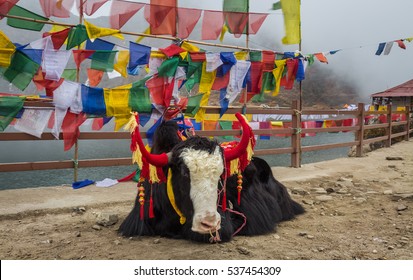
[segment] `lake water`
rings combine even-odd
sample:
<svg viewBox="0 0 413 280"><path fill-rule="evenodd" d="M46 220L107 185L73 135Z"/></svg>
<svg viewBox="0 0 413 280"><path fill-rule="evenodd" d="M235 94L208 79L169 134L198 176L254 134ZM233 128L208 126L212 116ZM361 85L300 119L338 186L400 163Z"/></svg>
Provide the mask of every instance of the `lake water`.
<svg viewBox="0 0 413 280"><path fill-rule="evenodd" d="M67 160L73 159L74 155L74 149L64 153L63 146L63 141L57 140L50 141L6 141L0 142L0 163L13 162L50 161ZM17 172L0 172L0 190L5 189L12 189L48 186L71 185L74 179L74 173L73 169L62 169L58 170L35 171ZM129 150L130 140L85 140L79 142L79 159L100 159L105 158L128 157L132 156ZM78 180L89 179L95 181L99 181L106 178L119 179L129 174L135 170L135 166L116 166L114 167L84 168L79 169L78 174ZM302 138L302 145L304 146L334 143L349 142L354 140L354 134L350 132L346 133L319 133L313 137L306 137ZM328 160L347 156L349 148L338 148L333 149L303 153L302 158L303 164ZM271 137L270 140L257 139L256 149L267 149L276 147L281 148L290 146L290 138L278 137ZM280 155L260 156L268 161L271 166L290 166L291 162L289 153Z"/></svg>

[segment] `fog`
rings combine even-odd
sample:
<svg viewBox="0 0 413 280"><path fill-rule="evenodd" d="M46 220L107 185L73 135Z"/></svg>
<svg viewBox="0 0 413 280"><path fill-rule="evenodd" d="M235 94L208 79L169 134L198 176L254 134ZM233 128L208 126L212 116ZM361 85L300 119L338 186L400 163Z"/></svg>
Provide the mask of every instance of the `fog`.
<svg viewBox="0 0 413 280"><path fill-rule="evenodd" d="M388 89L413 78L413 44L405 40L406 50L402 49L395 42L389 55L374 55L380 42L386 42L413 37L413 18L411 14L413 7L413 0L395 0L391 1L373 0L301 0L301 20L302 42L301 49L303 54L341 50L335 54L327 56L329 63L325 64L318 63L322 67L337 73L338 77L345 79L355 85L358 92L365 100L370 94ZM249 36L249 48L268 49L278 51L294 51L299 49L299 45L282 45L281 40L284 34L283 12L270 10L275 0L255 0L250 2L250 12L270 13L260 31L255 35ZM222 10L222 0L197 1L191 0L178 0L178 5L182 7L217 10ZM21 41L21 32L29 33L31 38L40 38L42 32L36 32L14 29L6 26L6 18L0 21L0 27L14 42L27 43ZM149 25L143 20L143 8L121 30L135 32L143 32ZM232 34L226 34L223 43L245 47L246 43L245 35L235 39ZM17 4L43 15L36 0L20 0ZM140 43L155 47L162 47L171 43L164 40L145 39ZM104 16L109 14L110 0L92 17L85 17L91 21L97 20L95 16ZM189 39L200 40L200 35L201 19ZM70 19L51 18L55 21L77 23L78 19L74 16ZM0 83L2 90L8 82L1 78ZM42 31L47 31L50 27L46 25ZM215 48L203 47L208 50L216 50ZM149 0L143 0L138 2L149 3ZM132 36L126 40L135 40Z"/></svg>

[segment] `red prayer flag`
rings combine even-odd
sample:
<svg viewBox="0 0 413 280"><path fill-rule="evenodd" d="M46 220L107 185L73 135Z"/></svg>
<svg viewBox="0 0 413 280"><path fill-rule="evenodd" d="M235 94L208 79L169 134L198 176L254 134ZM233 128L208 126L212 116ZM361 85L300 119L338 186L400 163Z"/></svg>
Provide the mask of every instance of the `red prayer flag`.
<svg viewBox="0 0 413 280"><path fill-rule="evenodd" d="M160 77L156 75L153 76L153 77L146 82L146 86L148 89L150 93L152 99L155 104L160 105L164 105L164 94L166 89L166 85L167 77Z"/></svg>
<svg viewBox="0 0 413 280"><path fill-rule="evenodd" d="M281 78L281 80L280 85L284 87L285 89L289 90L293 88L296 75L296 74L298 70L298 60L296 59L288 59L286 63L287 67L287 74Z"/></svg>
<svg viewBox="0 0 413 280"><path fill-rule="evenodd" d="M192 61L195 62L202 62L206 61L206 56L205 52L190 52L190 56Z"/></svg>
<svg viewBox="0 0 413 280"><path fill-rule="evenodd" d="M165 48L160 48L161 53L162 52L169 57L177 55L180 53L185 52L185 50L178 46L174 44L173 44Z"/></svg>
<svg viewBox="0 0 413 280"><path fill-rule="evenodd" d="M92 126L92 130L99 130L103 127L104 123L103 118L94 118L93 121Z"/></svg>
<svg viewBox="0 0 413 280"><path fill-rule="evenodd" d="M55 111L53 110L48 122L47 126L49 129L53 129L55 122Z"/></svg>
<svg viewBox="0 0 413 280"><path fill-rule="evenodd" d="M83 113L79 114L75 114L69 111L68 110L63 121L62 126L63 135L64 143L64 151L67 151L71 149L71 148L76 142L80 134L79 126L87 119L86 114Z"/></svg>
<svg viewBox="0 0 413 280"><path fill-rule="evenodd" d="M43 11L45 16L49 18L50 17L52 16L60 18L69 18L71 13L70 11L73 5L74 1L74 0L39 0L39 2Z"/></svg>
<svg viewBox="0 0 413 280"><path fill-rule="evenodd" d="M263 69L265 71L272 71L275 67L275 53L272 51L262 51L262 55Z"/></svg>
<svg viewBox="0 0 413 280"><path fill-rule="evenodd" d="M151 34L160 35L169 35L176 36L176 25L177 11L176 4L177 0L151 0L149 5L145 5L145 18L150 25Z"/></svg>
<svg viewBox="0 0 413 280"><path fill-rule="evenodd" d="M399 47L403 49L406 49L406 45L404 44L403 40L398 40L396 41Z"/></svg>
<svg viewBox="0 0 413 280"><path fill-rule="evenodd" d="M86 0L88 1L83 1L83 13L89 16L93 15L101 6L105 4L108 0ZM77 1L78 9L80 14L80 4L79 6L80 1Z"/></svg>
<svg viewBox="0 0 413 280"><path fill-rule="evenodd" d="M83 61L91 56L92 56L95 51L96 50L73 50L73 54L74 60L77 66L77 68L80 68L80 65Z"/></svg>
<svg viewBox="0 0 413 280"><path fill-rule="evenodd" d="M205 10L204 12L202 24L202 31L201 36L202 40L217 40L222 30L222 28L224 23L224 19L223 12L219 11L213 11Z"/></svg>
<svg viewBox="0 0 413 280"><path fill-rule="evenodd" d="M178 37L181 38L186 38L190 35L197 23L201 15L202 10L198 9L181 8L177 8L178 16Z"/></svg>
<svg viewBox="0 0 413 280"><path fill-rule="evenodd" d="M2 14L6 15L11 9L19 0L0 0L0 10ZM0 20L1 19L4 17L0 16Z"/></svg>
<svg viewBox="0 0 413 280"><path fill-rule="evenodd" d="M250 13L249 16L249 26L248 33L251 34L255 34L258 32L262 25L268 15L269 14L255 13Z"/></svg>
<svg viewBox="0 0 413 280"><path fill-rule="evenodd" d="M87 73L89 81L89 86L94 87L95 87L99 84L102 79L104 73L103 71L89 68L87 69Z"/></svg>
<svg viewBox="0 0 413 280"><path fill-rule="evenodd" d="M33 77L33 81L39 91L45 89L46 93L46 96L52 97L53 95L53 91L59 87L62 83L65 80L62 78L58 80L60 81L49 80L44 78L45 74L42 72L42 68L40 66L37 72Z"/></svg>
<svg viewBox="0 0 413 280"><path fill-rule="evenodd" d="M56 32L51 33L47 32L43 33L43 37L51 36L51 38L53 45L53 46L55 50L59 50L66 40L71 29L72 28L66 28L66 29Z"/></svg>
<svg viewBox="0 0 413 280"><path fill-rule="evenodd" d="M143 7L145 6L145 4L125 1L120 0L112 1L112 2L110 14L110 24L111 28L116 29L121 29L122 26L134 15Z"/></svg>
<svg viewBox="0 0 413 280"><path fill-rule="evenodd" d="M236 38L238 38L243 34L249 18L248 13L234 12L224 12L225 19L230 32L233 33Z"/></svg>
<svg viewBox="0 0 413 280"><path fill-rule="evenodd" d="M229 83L230 71L228 71L224 76L220 77L216 77L213 84L211 89L214 90L219 90L227 87Z"/></svg>

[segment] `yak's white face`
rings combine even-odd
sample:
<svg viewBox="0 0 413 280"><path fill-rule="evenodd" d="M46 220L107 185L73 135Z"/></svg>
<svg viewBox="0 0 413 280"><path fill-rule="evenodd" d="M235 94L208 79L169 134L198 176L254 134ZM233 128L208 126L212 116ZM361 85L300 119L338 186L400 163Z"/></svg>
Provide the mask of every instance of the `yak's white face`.
<svg viewBox="0 0 413 280"><path fill-rule="evenodd" d="M222 157L219 147L216 147L214 153L210 154L206 151L196 150L189 148L182 151L181 156L189 170L191 183L190 196L194 209L194 214L192 226L192 231L204 234L219 229L221 220L219 213L217 211L217 187L224 168Z"/></svg>

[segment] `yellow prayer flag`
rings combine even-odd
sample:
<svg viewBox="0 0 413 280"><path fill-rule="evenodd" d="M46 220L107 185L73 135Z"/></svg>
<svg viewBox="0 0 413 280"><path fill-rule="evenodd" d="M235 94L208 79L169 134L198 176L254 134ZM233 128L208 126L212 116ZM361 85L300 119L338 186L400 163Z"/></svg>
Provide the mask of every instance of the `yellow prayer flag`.
<svg viewBox="0 0 413 280"><path fill-rule="evenodd" d="M106 87L104 90L104 98L106 106L106 114L109 118L110 116L119 117L128 116L128 120L130 117L131 108L129 106L129 98L130 90L125 88L107 89Z"/></svg>
<svg viewBox="0 0 413 280"><path fill-rule="evenodd" d="M97 38L107 36L113 36L122 40L124 40L124 38L122 34L121 35L119 30L109 28L99 27L85 20L84 21L84 25L85 25L88 36L92 41Z"/></svg>
<svg viewBox="0 0 413 280"><path fill-rule="evenodd" d="M272 94L272 96L274 96L278 95L280 88L280 84L282 76L286 63L286 59L282 60L275 60L275 63L276 67L272 72L274 77L276 81L276 85L274 90Z"/></svg>
<svg viewBox="0 0 413 280"><path fill-rule="evenodd" d="M198 47L185 41L181 44L181 48L189 52L198 52L201 50Z"/></svg>
<svg viewBox="0 0 413 280"><path fill-rule="evenodd" d="M199 93L210 93L211 89L216 77L216 70L209 72L206 71L206 62L203 62L202 69L202 73L200 82L199 87Z"/></svg>
<svg viewBox="0 0 413 280"><path fill-rule="evenodd" d="M286 35L282 40L282 44L299 44L301 40L300 27L300 0L281 0L281 4L284 17L284 22Z"/></svg>
<svg viewBox="0 0 413 280"><path fill-rule="evenodd" d="M160 51L151 51L150 57L152 58L156 58L165 59L168 57L165 54Z"/></svg>
<svg viewBox="0 0 413 280"><path fill-rule="evenodd" d="M8 67L10 64L12 55L14 54L15 50L15 46L4 33L0 30L0 66L3 67Z"/></svg>
<svg viewBox="0 0 413 280"><path fill-rule="evenodd" d="M187 51L179 53L180 56L182 60L185 60L186 56L187 58L188 52L189 51Z"/></svg>
<svg viewBox="0 0 413 280"><path fill-rule="evenodd" d="M234 55L237 60L247 60L248 58L248 52L244 51L238 51L240 52L235 52Z"/></svg>
<svg viewBox="0 0 413 280"><path fill-rule="evenodd" d="M114 65L114 70L115 70L120 73L123 77L127 77L128 76L127 71L127 66L129 62L130 52L127 50L122 50L117 52L117 60L115 64Z"/></svg>

